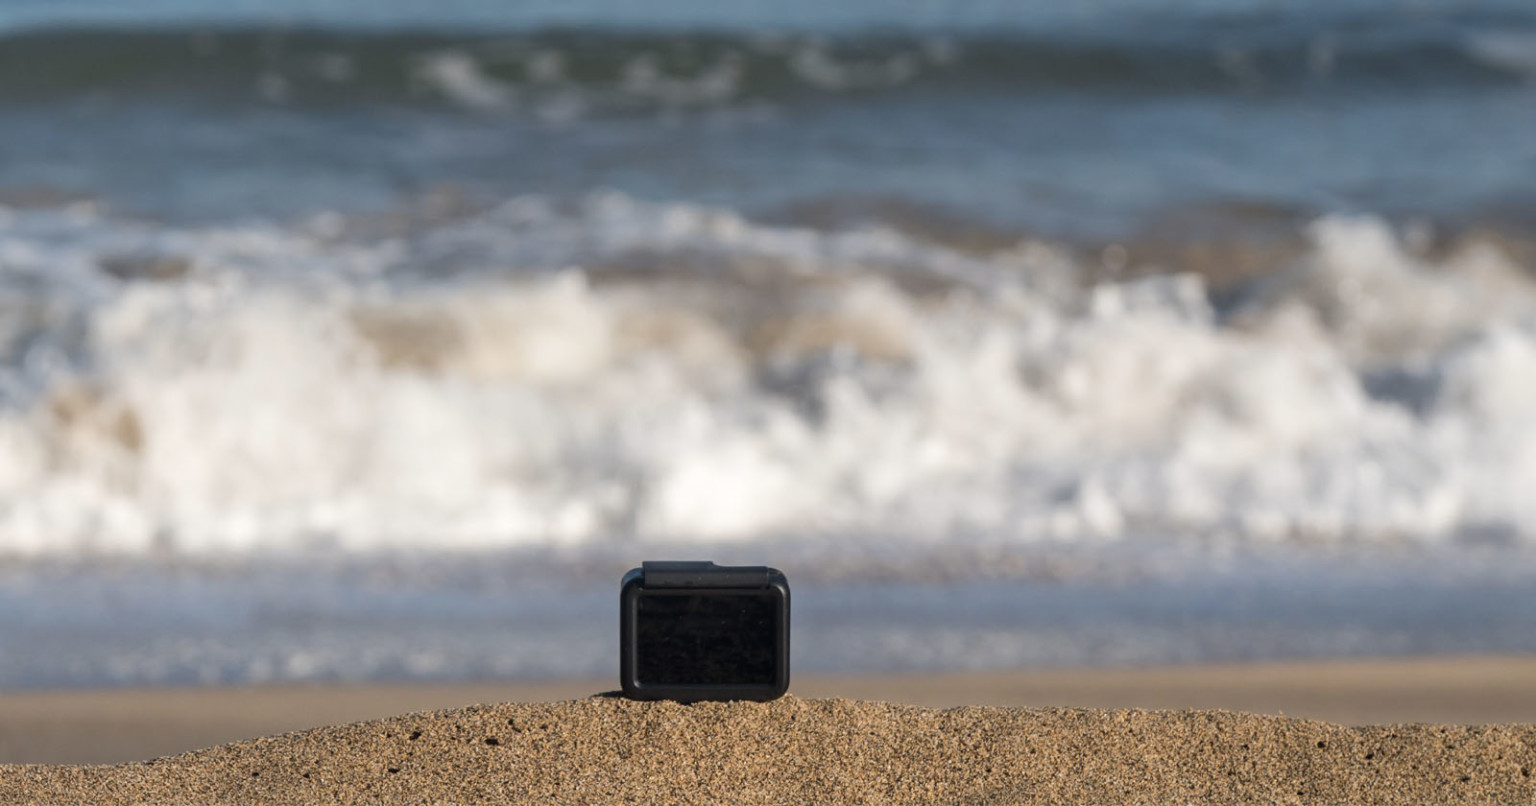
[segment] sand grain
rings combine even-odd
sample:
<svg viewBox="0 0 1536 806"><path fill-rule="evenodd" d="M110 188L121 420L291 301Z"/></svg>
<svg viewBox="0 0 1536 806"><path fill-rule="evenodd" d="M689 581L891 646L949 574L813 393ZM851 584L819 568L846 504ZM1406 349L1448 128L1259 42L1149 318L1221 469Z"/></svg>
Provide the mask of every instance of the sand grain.
<svg viewBox="0 0 1536 806"><path fill-rule="evenodd" d="M506 704L421 713L242 742L145 763L92 767L25 765L0 767L0 803L458 803L462 804L729 803L787 804L1032 803L1536 803L1536 727L1524 725L1469 727L1422 725L1347 727L1323 722L1228 712L994 708L970 707L945 710L850 700L806 700L791 696L772 703L639 703L608 697L552 703Z"/></svg>

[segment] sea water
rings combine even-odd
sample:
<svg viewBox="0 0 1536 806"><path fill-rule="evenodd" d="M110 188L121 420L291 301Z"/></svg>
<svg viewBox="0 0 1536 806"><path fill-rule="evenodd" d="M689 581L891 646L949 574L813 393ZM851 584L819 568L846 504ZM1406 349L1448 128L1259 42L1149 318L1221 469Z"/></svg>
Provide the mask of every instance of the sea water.
<svg viewBox="0 0 1536 806"><path fill-rule="evenodd" d="M642 558L706 558L781 566L794 585L796 669L882 671L1536 650L1536 137L1536 15L1523 3L1080 3L1057 7L991 3L493 4L223 4L178 0L127 9L114 4L22 5L0 12L0 686L608 675L615 663L617 577Z"/></svg>

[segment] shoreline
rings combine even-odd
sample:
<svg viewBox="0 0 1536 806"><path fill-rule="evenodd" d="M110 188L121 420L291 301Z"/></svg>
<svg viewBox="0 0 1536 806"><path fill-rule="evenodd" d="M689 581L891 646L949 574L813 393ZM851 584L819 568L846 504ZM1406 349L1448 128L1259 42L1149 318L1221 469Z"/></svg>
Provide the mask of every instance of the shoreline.
<svg viewBox="0 0 1536 806"><path fill-rule="evenodd" d="M801 698L836 698L944 708L966 706L1233 711L1321 720L1348 726L1415 722L1466 725L1536 722L1536 656L1454 656L1127 668L1046 669L928 674L796 675L790 693ZM480 703L539 702L580 699L616 688L616 680L424 683L292 684L259 686L0 691L0 763L95 764L145 760L258 737Z"/></svg>

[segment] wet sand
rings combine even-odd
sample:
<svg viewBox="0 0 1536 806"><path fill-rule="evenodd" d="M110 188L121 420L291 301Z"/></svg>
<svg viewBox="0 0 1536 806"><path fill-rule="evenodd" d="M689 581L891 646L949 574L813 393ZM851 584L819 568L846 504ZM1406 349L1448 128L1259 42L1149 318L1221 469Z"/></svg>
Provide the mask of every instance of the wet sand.
<svg viewBox="0 0 1536 806"><path fill-rule="evenodd" d="M110 803L183 801L260 803L341 802L571 803L605 802L914 803L1138 802L1536 803L1536 726L1536 702L1536 658L1465 658L1118 670L1068 670L901 677L805 677L791 687L796 695L771 704L648 704L588 695L605 686L594 682L420 686L338 686L16 693L0 696L0 760L88 763L148 758L237 739L245 740L153 762L98 767L0 766L0 802ZM421 710L497 701L498 705ZM1503 727L1452 727L1505 722Z"/></svg>

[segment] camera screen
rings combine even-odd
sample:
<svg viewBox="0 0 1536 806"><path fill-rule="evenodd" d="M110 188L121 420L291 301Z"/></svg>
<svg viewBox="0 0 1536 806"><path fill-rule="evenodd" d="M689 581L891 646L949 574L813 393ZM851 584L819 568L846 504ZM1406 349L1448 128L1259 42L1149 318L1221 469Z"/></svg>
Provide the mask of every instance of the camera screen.
<svg viewBox="0 0 1536 806"><path fill-rule="evenodd" d="M776 595L755 593L647 593L636 600L637 678L642 685L706 684L769 685L775 682L779 600Z"/></svg>

